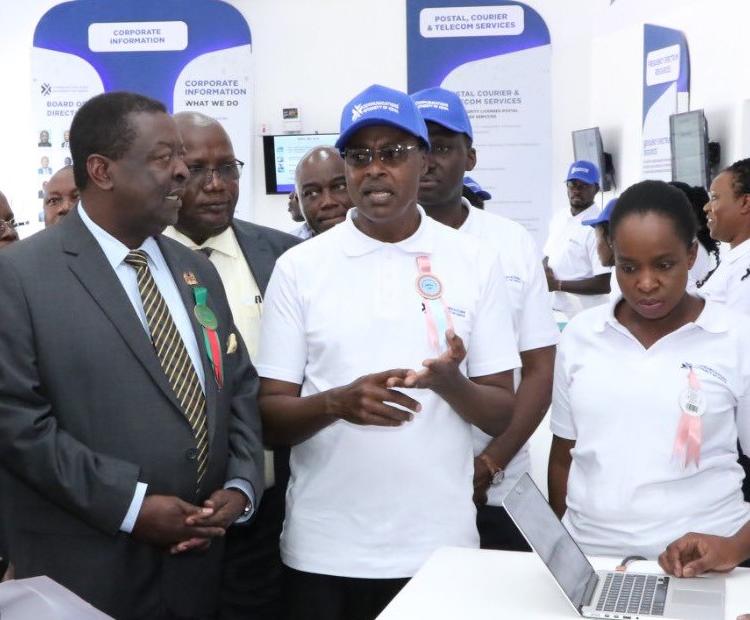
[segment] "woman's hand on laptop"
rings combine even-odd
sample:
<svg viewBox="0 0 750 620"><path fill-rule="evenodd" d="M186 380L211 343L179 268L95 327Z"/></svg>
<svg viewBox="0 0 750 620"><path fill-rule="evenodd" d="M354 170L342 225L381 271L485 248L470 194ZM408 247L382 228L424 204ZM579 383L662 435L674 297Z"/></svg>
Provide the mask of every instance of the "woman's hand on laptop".
<svg viewBox="0 0 750 620"><path fill-rule="evenodd" d="M708 571L728 572L750 556L750 524L746 524L734 536L726 537L696 533L689 533L672 542L659 557L658 561L664 571L677 577L693 577Z"/></svg>

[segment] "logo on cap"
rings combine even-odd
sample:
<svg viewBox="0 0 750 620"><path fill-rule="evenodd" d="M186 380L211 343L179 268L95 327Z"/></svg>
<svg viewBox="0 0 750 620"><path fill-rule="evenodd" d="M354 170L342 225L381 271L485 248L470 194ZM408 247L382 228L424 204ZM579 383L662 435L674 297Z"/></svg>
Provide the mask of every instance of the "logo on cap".
<svg viewBox="0 0 750 620"><path fill-rule="evenodd" d="M450 110L448 103L440 101L430 100L419 100L415 102L418 109L428 108L432 108L440 110L445 112L449 112Z"/></svg>
<svg viewBox="0 0 750 620"><path fill-rule="evenodd" d="M582 172L586 174L587 174L591 171L589 169L581 167L574 167L572 168L571 169L570 174L573 174L577 172Z"/></svg>
<svg viewBox="0 0 750 620"><path fill-rule="evenodd" d="M400 105L397 103L386 101L375 101L352 105L352 116L351 120L355 121L364 115L379 110L387 111L394 114L398 114Z"/></svg>

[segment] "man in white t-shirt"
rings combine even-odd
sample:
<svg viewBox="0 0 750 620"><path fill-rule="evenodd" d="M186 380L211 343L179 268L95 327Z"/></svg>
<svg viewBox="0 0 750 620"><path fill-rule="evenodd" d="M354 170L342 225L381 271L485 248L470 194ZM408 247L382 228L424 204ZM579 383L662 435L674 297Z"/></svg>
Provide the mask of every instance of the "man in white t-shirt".
<svg viewBox="0 0 750 620"><path fill-rule="evenodd" d="M595 233L591 228L581 226L582 221L594 218L600 213L594 202L599 189L599 170L592 162L581 160L571 163L566 180L570 209L556 213L551 220L548 238L544 248L544 264L549 290L553 292L553 308L571 318L583 309L605 303L610 289L610 268L602 266L597 254Z"/></svg>
<svg viewBox="0 0 750 620"><path fill-rule="evenodd" d="M743 313L750 313L750 159L745 159L734 163L715 178L710 187L709 200L705 208L709 230L712 238L728 244L730 249L723 257L720 264L701 288L701 294L716 301L722 302Z"/></svg>
<svg viewBox="0 0 750 620"><path fill-rule="evenodd" d="M354 204L345 222L293 249L278 261L266 295L258 364L262 384L260 398L267 441L293 445L286 519L281 542L289 620L362 620L374 618L430 555L442 545L478 547L472 491L473 462L471 424L498 435L509 423L513 406L512 369L519 365L501 262L490 247L429 219L416 201L429 141L426 126L406 94L377 85L367 88L344 107L337 146L344 155L347 182Z"/></svg>
<svg viewBox="0 0 750 620"><path fill-rule="evenodd" d="M517 343L523 365L518 378L513 422L502 434L493 438L477 428L473 428L475 457L475 501L478 506L477 522L482 547L511 550L529 550L528 545L501 505L503 499L521 475L531 467L527 441L542 420L550 403L555 350L559 332L553 317L544 274L536 245L524 227L509 219L472 207L462 195L465 182L464 174L474 168L476 160L471 123L461 100L456 93L442 88L430 88L411 95L427 125L431 145L426 172L420 180L419 202L429 216L445 224L486 241L499 250L512 307Z"/></svg>

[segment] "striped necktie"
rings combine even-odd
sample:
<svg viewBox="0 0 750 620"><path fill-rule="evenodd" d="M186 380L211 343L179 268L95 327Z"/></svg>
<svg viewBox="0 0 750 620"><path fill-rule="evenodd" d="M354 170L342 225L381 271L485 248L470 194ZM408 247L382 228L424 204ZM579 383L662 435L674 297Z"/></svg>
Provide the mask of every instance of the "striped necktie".
<svg viewBox="0 0 750 620"><path fill-rule="evenodd" d="M146 252L142 250L132 250L128 254L124 261L135 268L137 273L137 281L153 344L159 361L191 427L196 441L198 470L197 483L199 485L206 471L208 455L208 439L205 410L205 398L198 377L183 341L174 322L164 299L156 285L148 265Z"/></svg>

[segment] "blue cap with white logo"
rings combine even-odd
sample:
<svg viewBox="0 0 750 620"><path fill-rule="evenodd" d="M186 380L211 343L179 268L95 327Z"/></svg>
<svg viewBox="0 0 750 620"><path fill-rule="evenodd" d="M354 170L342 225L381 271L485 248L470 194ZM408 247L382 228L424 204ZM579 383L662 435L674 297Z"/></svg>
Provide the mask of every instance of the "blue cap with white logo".
<svg viewBox="0 0 750 620"><path fill-rule="evenodd" d="M490 200L492 196L490 193L485 190L474 180L470 176L465 176L463 180L463 185L469 188L476 195L483 200Z"/></svg>
<svg viewBox="0 0 750 620"><path fill-rule="evenodd" d="M612 211L615 207L618 198L612 198L607 204L604 209L596 218L592 219L583 220L582 225L594 227L600 224L608 223L610 219Z"/></svg>
<svg viewBox="0 0 750 620"><path fill-rule="evenodd" d="M584 160L579 160L572 163L567 174L566 182L572 180L578 180L588 184L599 184L600 178L600 174L597 166L592 162Z"/></svg>
<svg viewBox="0 0 750 620"><path fill-rule="evenodd" d="M415 92L411 97L425 121L434 122L456 133L463 133L473 140L473 134L470 120L461 99L455 92L439 87L434 87Z"/></svg>
<svg viewBox="0 0 750 620"><path fill-rule="evenodd" d="M429 149L429 137L425 123L411 98L407 94L400 91L379 85L372 85L356 96L344 106L341 117L340 134L335 144L336 148L340 150L344 149L352 135L362 128L377 125L386 125L398 128L415 136Z"/></svg>

